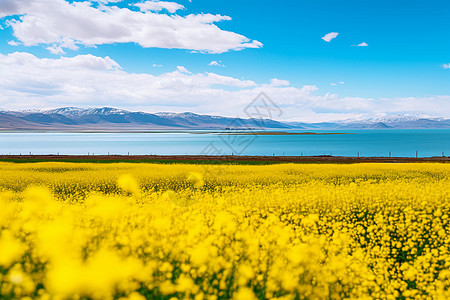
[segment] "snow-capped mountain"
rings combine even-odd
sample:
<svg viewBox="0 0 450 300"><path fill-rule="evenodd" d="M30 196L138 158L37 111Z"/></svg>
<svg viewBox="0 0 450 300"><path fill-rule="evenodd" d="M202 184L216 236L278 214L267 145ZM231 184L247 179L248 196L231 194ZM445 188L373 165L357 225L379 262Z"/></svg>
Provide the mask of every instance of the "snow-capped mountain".
<svg viewBox="0 0 450 300"><path fill-rule="evenodd" d="M66 116L72 116L93 115L97 115L95 114L102 115L121 114L125 114L128 112L127 111L114 108L107 107L99 108L90 108L86 109L74 107L64 107L66 108L61 108L46 110L42 110L40 111L41 113L50 115L51 114L60 114Z"/></svg>
<svg viewBox="0 0 450 300"><path fill-rule="evenodd" d="M343 120L334 122L339 123L345 124L354 123L383 123L388 124L392 123L413 122L421 119L440 120L445 120L442 118L436 118L429 115L423 114L408 114L400 115L378 114L373 117L366 117L362 114L360 117Z"/></svg>
<svg viewBox="0 0 450 300"><path fill-rule="evenodd" d="M272 120L261 120L236 118L208 115L201 115L190 112L180 113L162 112L153 114L142 112L133 112L109 107L93 108L64 107L55 109L43 110L11 111L0 112L0 130L106 130L137 130L141 131L167 129L202 129L221 130L234 128L247 129L270 129L283 130L292 129L325 130L340 129L344 130L351 129L410 129L433 128L450 128L450 120L422 115L392 115L380 114L373 117L361 116L357 118L340 121L316 123L290 122L280 122Z"/></svg>
<svg viewBox="0 0 450 300"><path fill-rule="evenodd" d="M387 115L389 114L379 114L373 117L366 117L362 116L358 118L349 119L335 122L333 123L339 124L341 128L349 128L360 129L364 128L369 129L380 129L384 128L405 129L417 129L450 128L450 120L443 118L439 118L423 114Z"/></svg>
<svg viewBox="0 0 450 300"><path fill-rule="evenodd" d="M133 112L109 107L97 108L89 108L66 107L55 109L12 112L8 111L0 112L0 129L7 130L108 130L143 130L166 129L224 129L229 127L236 128L258 128L262 126L265 128L291 128L287 125L273 120L264 120L263 125L252 119L242 119L205 115L201 115L193 113L160 113L154 114L142 112Z"/></svg>

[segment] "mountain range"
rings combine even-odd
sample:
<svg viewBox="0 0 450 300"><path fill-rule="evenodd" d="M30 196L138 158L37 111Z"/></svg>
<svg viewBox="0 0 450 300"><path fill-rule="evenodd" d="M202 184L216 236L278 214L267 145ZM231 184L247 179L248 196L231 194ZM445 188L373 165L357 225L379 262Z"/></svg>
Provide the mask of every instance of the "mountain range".
<svg viewBox="0 0 450 300"><path fill-rule="evenodd" d="M354 119L332 122L313 123L297 122L284 122L267 119L247 119L195 114L190 112L180 113L169 113L165 112L155 113L135 112L108 107L87 109L72 107L67 107L58 109L42 110L18 111L0 111L0 131L31 131L35 130L44 131L135 131L158 130L222 130L245 129L272 129L277 130L300 129L310 130L357 129L426 129L450 128L450 119L406 115L402 116L383 116L367 119Z"/></svg>

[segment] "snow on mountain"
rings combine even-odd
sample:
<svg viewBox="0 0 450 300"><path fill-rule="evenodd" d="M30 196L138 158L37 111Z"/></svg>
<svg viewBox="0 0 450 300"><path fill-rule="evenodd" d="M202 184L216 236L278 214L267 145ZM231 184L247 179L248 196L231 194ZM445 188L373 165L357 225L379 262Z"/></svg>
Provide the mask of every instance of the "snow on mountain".
<svg viewBox="0 0 450 300"><path fill-rule="evenodd" d="M369 117L362 115L359 117L348 119L337 121L335 123L347 124L352 123L360 123L371 124L382 123L389 124L396 123L413 122L422 119L438 120L437 121L444 120L441 118L436 118L428 115L422 114L412 114L396 115L392 115L381 113L383 114L378 114L373 117Z"/></svg>
<svg viewBox="0 0 450 300"><path fill-rule="evenodd" d="M119 114L123 114L127 113L127 111L114 108L107 107L99 108L90 108L86 109L74 107L65 107L63 108L62 108L46 110L41 111L41 113L48 114L60 114L66 116L72 116L95 115L104 115Z"/></svg>
<svg viewBox="0 0 450 300"><path fill-rule="evenodd" d="M190 112L178 113L168 112L150 113L129 111L108 107L92 108L64 107L55 109L16 111L6 111L0 112L0 128L58 129L65 128L124 128L166 128L179 129L183 128L202 129L220 129L232 127L249 128L258 128L262 126L266 128L291 129L381 129L394 128L398 129L443 128L450 128L450 120L446 119L433 117L423 114L407 114L403 115L383 114L378 114L374 116L362 115L356 118L332 122L318 123L286 122L280 122L273 120L262 120L233 118L210 115L202 115Z"/></svg>

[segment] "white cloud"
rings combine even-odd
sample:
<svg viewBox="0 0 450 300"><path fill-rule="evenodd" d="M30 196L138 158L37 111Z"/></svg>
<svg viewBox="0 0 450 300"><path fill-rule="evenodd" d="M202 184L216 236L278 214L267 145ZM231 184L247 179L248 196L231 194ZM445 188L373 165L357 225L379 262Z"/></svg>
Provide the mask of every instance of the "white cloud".
<svg viewBox="0 0 450 300"><path fill-rule="evenodd" d="M0 1L0 18L4 17L5 16L17 14L18 12L19 3L17 3L21 1L7 0L4 0Z"/></svg>
<svg viewBox="0 0 450 300"><path fill-rule="evenodd" d="M16 41L12 40L11 40L7 42L9 43L8 44L11 46L18 46L21 44Z"/></svg>
<svg viewBox="0 0 450 300"><path fill-rule="evenodd" d="M134 4L134 6L139 7L141 11L145 12L149 11L153 11L158 12L163 10L167 10L170 13L174 13L178 10L184 9L184 6L174 2L156 1L144 1L146 2Z"/></svg>
<svg viewBox="0 0 450 300"><path fill-rule="evenodd" d="M445 69L450 69L450 63L448 64L444 64L441 66Z"/></svg>
<svg viewBox="0 0 450 300"><path fill-rule="evenodd" d="M212 61L207 65L212 66L225 67L225 65L221 62L223 61Z"/></svg>
<svg viewBox="0 0 450 300"><path fill-rule="evenodd" d="M271 79L270 86L274 87L289 86L290 84L291 83L287 80L281 80L276 78L272 78L274 79Z"/></svg>
<svg viewBox="0 0 450 300"><path fill-rule="evenodd" d="M370 46L365 42L363 42L357 45L354 46L358 47L365 47Z"/></svg>
<svg viewBox="0 0 450 300"><path fill-rule="evenodd" d="M182 73L190 74L192 73L185 68L186 67L181 66L177 66L177 70Z"/></svg>
<svg viewBox="0 0 450 300"><path fill-rule="evenodd" d="M45 48L50 51L52 54L59 55L65 54L64 50L59 46L57 45L53 45L50 47Z"/></svg>
<svg viewBox="0 0 450 300"><path fill-rule="evenodd" d="M153 64L152 66L156 68L164 67L162 66L164 65L159 64Z"/></svg>
<svg viewBox="0 0 450 300"><path fill-rule="evenodd" d="M96 2L105 4L112 3L116 3L124 1L122 0L91 0L91 2Z"/></svg>
<svg viewBox="0 0 450 300"><path fill-rule="evenodd" d="M249 80L242 80L227 76L218 75L218 74L206 72L207 76L211 81L215 85L221 85L225 86L243 88L255 87L258 85L254 82Z"/></svg>
<svg viewBox="0 0 450 300"><path fill-rule="evenodd" d="M345 84L345 82L341 82L343 81L336 83L330 83L330 85L335 86L339 84L340 85Z"/></svg>
<svg viewBox="0 0 450 300"><path fill-rule="evenodd" d="M321 93L315 85L308 85L301 88L294 87L284 80L272 79L270 83L260 84L250 80L245 80L213 73L193 73L180 66L175 71L156 75L141 73L130 73L123 70L117 62L108 57L98 57L91 55L81 55L74 57L62 57L54 59L40 59L28 53L15 53L0 56L0 109L21 109L72 106L91 107L108 106L152 112L161 111L191 111L203 113L246 117L242 110L263 90L283 111L283 118L310 122L349 118L364 115L375 115L381 113L422 113L450 118L450 96L438 96L418 98L411 97L405 98L380 99L340 97L335 94Z"/></svg>
<svg viewBox="0 0 450 300"><path fill-rule="evenodd" d="M336 32L331 32L322 37L323 40L327 42L329 42L335 38L340 34Z"/></svg>
<svg viewBox="0 0 450 300"><path fill-rule="evenodd" d="M20 17L7 21L7 25L12 27L15 37L26 46L46 45L52 48L54 44L61 48L76 50L79 45L90 46L117 43L135 43L145 48L152 47L174 49L185 49L210 53L219 53L247 48L259 48L263 45L255 40L251 40L244 36L230 31L221 30L215 23L232 20L228 16L205 14L192 14L184 16L166 14L149 11L134 11L127 8L119 8L113 4L94 6L88 1L70 3L64 0L0 0L0 18L13 15L21 15ZM168 2L151 2L150 5L158 5L172 11L176 6L169 7ZM140 6L149 5L147 1Z"/></svg>

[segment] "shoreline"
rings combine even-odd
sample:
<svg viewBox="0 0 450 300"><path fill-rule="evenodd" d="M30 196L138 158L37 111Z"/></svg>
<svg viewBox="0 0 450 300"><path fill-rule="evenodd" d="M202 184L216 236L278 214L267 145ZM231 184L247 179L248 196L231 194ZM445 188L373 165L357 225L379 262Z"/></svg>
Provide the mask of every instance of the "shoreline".
<svg viewBox="0 0 450 300"><path fill-rule="evenodd" d="M50 133L91 134L140 134L144 133L149 134L168 134L172 133L181 134L179 133L188 134L201 134L224 135L334 135L353 134L355 133L341 132L329 132L330 130L305 129L301 132L279 131L274 130L270 131L257 129L222 130L216 129L170 130L9 130L0 128L0 133ZM293 129L299 131L301 130Z"/></svg>
<svg viewBox="0 0 450 300"><path fill-rule="evenodd" d="M335 132L288 132L282 131L276 132L278 131L267 132L261 131L263 132L229 132L217 133L215 134L224 135L343 135L354 134L356 133Z"/></svg>
<svg viewBox="0 0 450 300"><path fill-rule="evenodd" d="M301 163L398 163L423 163L427 162L442 163L450 163L450 157L421 157L417 158L413 157L355 157L333 156L238 156L234 155L220 156L196 155L0 155L0 162L15 162L19 163L34 162L86 162L109 163L121 162L140 163L182 163L205 164L226 164L230 163L257 164Z"/></svg>

